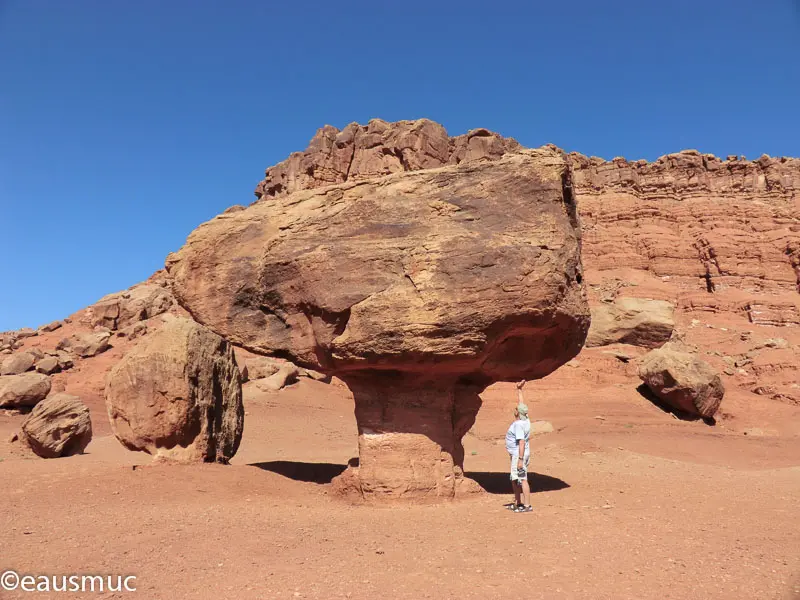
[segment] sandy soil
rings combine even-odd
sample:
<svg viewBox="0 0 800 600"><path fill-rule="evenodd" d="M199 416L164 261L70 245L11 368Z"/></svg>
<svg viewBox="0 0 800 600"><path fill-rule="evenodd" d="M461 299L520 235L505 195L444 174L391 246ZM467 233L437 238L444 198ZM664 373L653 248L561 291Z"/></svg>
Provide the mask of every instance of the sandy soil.
<svg viewBox="0 0 800 600"><path fill-rule="evenodd" d="M246 384L246 424L242 446L231 466L149 466L149 456L125 451L109 433L100 403L92 402L97 434L84 456L47 461L22 455L4 442L0 446L0 530L3 536L1 569L33 574L136 574L138 592L95 594L82 597L199 598L497 598L513 596L548 599L800 598L800 446L798 408L754 396L725 398L729 408L747 402L758 432L746 418L723 419L716 426L677 420L638 394L621 362L619 368L597 369L609 355L585 350L578 363L526 388L534 419L549 419L556 431L535 437L532 481L534 513L514 515L502 506L511 499L502 440L514 402L513 386L502 384L488 389L475 426L465 439L467 472L486 488L486 493L439 505L357 506L331 494L329 482L358 451L351 399L346 388L305 380L278 393L263 393ZM22 416L0 412L0 437L4 440L19 426ZM0 594L3 599L65 596L16 592Z"/></svg>

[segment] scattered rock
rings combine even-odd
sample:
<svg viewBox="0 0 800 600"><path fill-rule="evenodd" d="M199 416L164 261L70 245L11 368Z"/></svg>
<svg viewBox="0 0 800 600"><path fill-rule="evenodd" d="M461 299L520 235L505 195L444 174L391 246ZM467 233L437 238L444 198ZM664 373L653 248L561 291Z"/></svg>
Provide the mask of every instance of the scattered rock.
<svg viewBox="0 0 800 600"><path fill-rule="evenodd" d="M22 438L37 455L43 458L55 458L83 453L92 438L92 428L89 410L78 397L63 393L59 393L50 396L37 404L22 425Z"/></svg>
<svg viewBox="0 0 800 600"><path fill-rule="evenodd" d="M38 373L25 373L16 375L0 376L0 408L28 408L34 406L46 397L51 389L51 381L48 376Z"/></svg>
<svg viewBox="0 0 800 600"><path fill-rule="evenodd" d="M111 333L107 331L97 331L90 333L80 333L61 340L57 346L57 350L69 350L74 353L83 358L93 357L107 350L110 346Z"/></svg>
<svg viewBox="0 0 800 600"><path fill-rule="evenodd" d="M105 297L90 307L92 324L106 327L110 330L123 329L134 323L154 317L167 311L174 303L174 299L171 293L162 286L153 284L141 284L123 292L116 293Z"/></svg>
<svg viewBox="0 0 800 600"><path fill-rule="evenodd" d="M277 372L263 379L258 380L257 385L258 388L266 391L278 391L287 385L296 381L299 374L299 370L295 365L288 363L279 368Z"/></svg>
<svg viewBox="0 0 800 600"><path fill-rule="evenodd" d="M693 355L668 348L661 348L648 353L642 360L639 367L639 376L654 394L673 408L687 414L703 417L713 417L719 407L724 394L724 387L720 378L712 366Z"/></svg>
<svg viewBox="0 0 800 600"><path fill-rule="evenodd" d="M40 332L51 332L57 330L63 326L63 321L55 321L48 324L40 326L39 329Z"/></svg>
<svg viewBox="0 0 800 600"><path fill-rule="evenodd" d="M47 356L36 362L35 368L37 372L49 375L60 371L61 369L58 358L54 356Z"/></svg>
<svg viewBox="0 0 800 600"><path fill-rule="evenodd" d="M790 346L786 339L780 338L770 338L759 344L752 349L757 350L765 348L776 349L786 349Z"/></svg>
<svg viewBox="0 0 800 600"><path fill-rule="evenodd" d="M30 328L23 328L15 331L15 336L16 334L16 339L20 340L31 337L37 336L38 332Z"/></svg>
<svg viewBox="0 0 800 600"><path fill-rule="evenodd" d="M612 303L602 303L592 307L592 322L586 342L586 347L595 347L618 343L622 343L649 348L657 348L669 341L674 329L674 307L670 302L638 298L623 297L617 299Z"/></svg>
<svg viewBox="0 0 800 600"><path fill-rule="evenodd" d="M272 376L288 363L283 361L269 357L249 357L244 360L244 367L248 380L251 381L262 379Z"/></svg>
<svg viewBox="0 0 800 600"><path fill-rule="evenodd" d="M148 329L147 324L143 322L138 322L123 329L118 331L116 335L119 337L126 338L133 340L138 338L147 333Z"/></svg>
<svg viewBox="0 0 800 600"><path fill-rule="evenodd" d="M20 353L13 354L4 359L0 365L0 375L17 375L33 369L35 361L35 356L29 352L18 352Z"/></svg>
<svg viewBox="0 0 800 600"><path fill-rule="evenodd" d="M244 415L239 370L230 344L206 328L188 319L173 317L127 354L109 373L105 390L106 402L113 431L120 442L129 449L144 451L158 458L184 462L228 462L237 450L241 439Z"/></svg>

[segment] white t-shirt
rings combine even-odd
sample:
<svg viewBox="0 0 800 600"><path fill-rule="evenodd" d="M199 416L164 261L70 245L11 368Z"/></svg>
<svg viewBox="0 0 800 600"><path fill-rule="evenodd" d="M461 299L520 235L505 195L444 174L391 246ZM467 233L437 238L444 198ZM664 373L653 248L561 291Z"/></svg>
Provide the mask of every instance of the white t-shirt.
<svg viewBox="0 0 800 600"><path fill-rule="evenodd" d="M518 453L519 441L525 439L525 444L524 455L527 456L530 452L529 440L530 432L530 423L529 419L518 419L513 422L509 428L506 435L506 446L507 450L510 454L514 454Z"/></svg>

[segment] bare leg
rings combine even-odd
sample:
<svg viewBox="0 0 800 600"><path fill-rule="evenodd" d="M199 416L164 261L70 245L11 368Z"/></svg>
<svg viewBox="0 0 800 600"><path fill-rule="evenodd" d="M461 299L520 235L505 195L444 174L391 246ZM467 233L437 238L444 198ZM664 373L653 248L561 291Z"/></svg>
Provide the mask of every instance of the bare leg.
<svg viewBox="0 0 800 600"><path fill-rule="evenodd" d="M525 506L530 506L530 485L526 476L521 482L522 493L524 500L523 502Z"/></svg>
<svg viewBox="0 0 800 600"><path fill-rule="evenodd" d="M519 505L521 502L521 487L519 482L514 480L512 483L512 487L514 492L515 500L515 505Z"/></svg>

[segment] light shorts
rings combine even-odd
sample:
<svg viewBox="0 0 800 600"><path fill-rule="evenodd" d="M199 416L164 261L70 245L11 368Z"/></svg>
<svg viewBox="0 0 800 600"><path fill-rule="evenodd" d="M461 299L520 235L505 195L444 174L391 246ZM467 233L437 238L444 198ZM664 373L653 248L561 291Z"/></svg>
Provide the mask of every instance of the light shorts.
<svg viewBox="0 0 800 600"><path fill-rule="evenodd" d="M511 454L510 475L511 481L518 481L522 480L527 479L529 460L530 462L530 454L523 455L523 468L524 472L520 475L517 469L518 453Z"/></svg>

